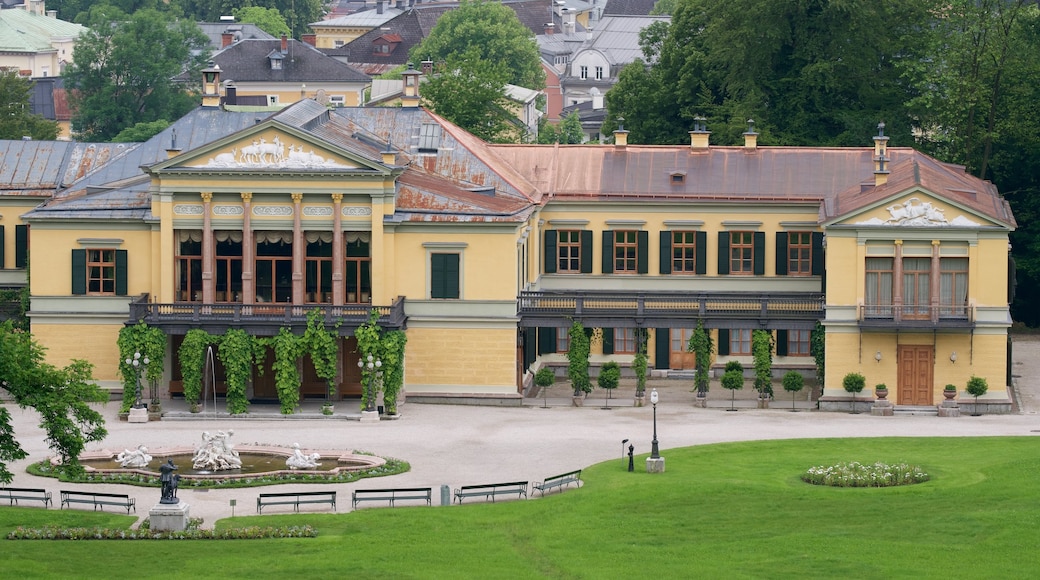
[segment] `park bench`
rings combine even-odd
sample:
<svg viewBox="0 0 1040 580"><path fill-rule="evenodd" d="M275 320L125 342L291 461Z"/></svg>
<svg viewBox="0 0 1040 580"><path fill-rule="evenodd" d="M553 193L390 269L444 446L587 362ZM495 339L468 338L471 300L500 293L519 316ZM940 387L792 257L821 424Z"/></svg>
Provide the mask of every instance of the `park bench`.
<svg viewBox="0 0 1040 580"><path fill-rule="evenodd" d="M352 498L353 507L356 509L359 502L368 501L388 501L391 508L393 507L396 500L425 500L427 505L431 505L432 497L432 488L426 487L424 488L405 488L383 489L360 489L353 491Z"/></svg>
<svg viewBox="0 0 1040 580"><path fill-rule="evenodd" d="M8 505L17 505L19 500L36 500L44 503L45 508L51 505L52 501L52 494L44 489L22 488L0 487L0 499L7 499L11 503Z"/></svg>
<svg viewBox="0 0 1040 580"><path fill-rule="evenodd" d="M493 503L496 496L501 495L517 494L518 498L521 496L527 498L527 481L464 486L455 490L454 498L461 504L463 499L467 497L475 497L484 496L486 500L489 497Z"/></svg>
<svg viewBox="0 0 1040 580"><path fill-rule="evenodd" d="M327 503L331 505L335 512L336 506L336 491L318 491L316 492L282 493L265 493L259 494L257 501L257 510L258 514L262 513L263 507L274 505L294 505L294 511L299 511L300 504L312 504Z"/></svg>
<svg viewBox="0 0 1040 580"><path fill-rule="evenodd" d="M545 478L545 480L539 483L533 485L534 489L538 490L543 497L545 492L555 488L562 488L568 486L572 483L580 486L580 479L581 469Z"/></svg>
<svg viewBox="0 0 1040 580"><path fill-rule="evenodd" d="M116 494L93 492L88 492L60 490L60 507L67 507L71 508L73 503L79 503L93 505L95 511L100 507L107 505L122 507L126 509L128 514L132 508L136 513L136 500L124 494Z"/></svg>

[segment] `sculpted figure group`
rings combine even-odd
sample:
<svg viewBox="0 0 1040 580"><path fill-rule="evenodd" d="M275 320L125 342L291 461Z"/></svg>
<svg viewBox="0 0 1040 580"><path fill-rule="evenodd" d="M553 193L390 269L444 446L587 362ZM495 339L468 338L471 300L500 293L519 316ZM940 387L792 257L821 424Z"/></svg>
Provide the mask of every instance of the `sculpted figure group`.
<svg viewBox="0 0 1040 580"><path fill-rule="evenodd" d="M204 470L217 471L241 468L242 462L237 451L234 450L230 438L233 434L233 430L223 431L222 430L212 435L208 432L202 433L203 445L196 452L193 458L193 468L197 470Z"/></svg>

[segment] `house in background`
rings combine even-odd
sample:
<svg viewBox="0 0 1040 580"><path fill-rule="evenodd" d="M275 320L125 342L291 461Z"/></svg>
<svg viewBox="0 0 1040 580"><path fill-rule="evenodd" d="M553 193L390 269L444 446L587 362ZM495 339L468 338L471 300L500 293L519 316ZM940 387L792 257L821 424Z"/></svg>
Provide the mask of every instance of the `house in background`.
<svg viewBox="0 0 1040 580"><path fill-rule="evenodd" d="M253 23L236 23L231 16L227 21L215 22L202 22L196 23L209 40L209 46L213 52L221 50L236 42L249 39L264 40L276 40L278 38L266 32Z"/></svg>
<svg viewBox="0 0 1040 580"><path fill-rule="evenodd" d="M44 0L26 0L23 8L0 10L0 69L14 70L27 77L41 77L60 76L66 64L72 61L75 41L86 30L85 26L59 20L54 10L46 11Z"/></svg>
<svg viewBox="0 0 1040 580"><path fill-rule="evenodd" d="M71 140L71 112L68 101L68 94L64 86L64 79L59 76L54 77L45 77L32 79L33 86L30 95L30 104L33 114L37 114L49 120L57 122L59 130L57 140Z"/></svg>
<svg viewBox="0 0 1040 580"><path fill-rule="evenodd" d="M397 0L396 6L389 0L377 0L373 8L344 15L339 15L332 18L308 24L315 34L315 46L320 49L328 49L339 48L349 43L369 31L378 28L404 12L406 8L405 0Z"/></svg>

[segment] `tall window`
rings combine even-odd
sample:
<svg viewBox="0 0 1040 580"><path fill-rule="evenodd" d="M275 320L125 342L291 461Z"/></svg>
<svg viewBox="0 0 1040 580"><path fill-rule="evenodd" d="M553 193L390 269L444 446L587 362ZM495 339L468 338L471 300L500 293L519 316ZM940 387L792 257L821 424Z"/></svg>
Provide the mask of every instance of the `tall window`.
<svg viewBox="0 0 1040 580"><path fill-rule="evenodd" d="M810 356L810 340L811 330L791 330L787 332L788 340L788 356Z"/></svg>
<svg viewBox="0 0 1040 580"><path fill-rule="evenodd" d="M596 66L595 69L595 78L598 80L602 80L604 77L604 67L600 66Z"/></svg>
<svg viewBox="0 0 1040 580"><path fill-rule="evenodd" d="M368 242L359 239L346 244L345 282L346 288L346 303L369 303L371 299L371 262Z"/></svg>
<svg viewBox="0 0 1040 580"><path fill-rule="evenodd" d="M580 230L560 230L558 233L558 272L580 273L581 249Z"/></svg>
<svg viewBox="0 0 1040 580"><path fill-rule="evenodd" d="M313 303L332 302L332 241L325 241L320 238L312 242L308 242L306 250L305 267L305 302ZM332 233L328 233L329 239Z"/></svg>
<svg viewBox="0 0 1040 580"><path fill-rule="evenodd" d="M177 290L175 299L179 301L202 301L202 276L201 241L192 241L188 232L181 232L176 259L177 269Z"/></svg>
<svg viewBox="0 0 1040 580"><path fill-rule="evenodd" d="M255 271L256 299L257 303L270 302L276 302L287 303L292 301L292 232L281 232L273 231L264 233L257 232Z"/></svg>
<svg viewBox="0 0 1040 580"><path fill-rule="evenodd" d="M696 273L696 232L692 231L674 231L672 234L672 273L684 273L691 274Z"/></svg>
<svg viewBox="0 0 1040 580"><path fill-rule="evenodd" d="M910 318L926 318L930 315L929 308L931 300L930 288L931 268L931 258L903 258L903 315Z"/></svg>
<svg viewBox="0 0 1040 580"><path fill-rule="evenodd" d="M582 79L588 79L588 66L579 66L579 72L580 70L579 77Z"/></svg>
<svg viewBox="0 0 1040 580"><path fill-rule="evenodd" d="M730 355L748 355L752 354L751 347L751 329L734 329L730 331Z"/></svg>
<svg viewBox="0 0 1040 580"><path fill-rule="evenodd" d="M625 231L619 230L614 232L614 272L623 273L637 273L638 244L636 231Z"/></svg>
<svg viewBox="0 0 1040 580"><path fill-rule="evenodd" d="M752 275L754 263L754 232L730 232L730 273L735 274Z"/></svg>
<svg viewBox="0 0 1040 580"><path fill-rule="evenodd" d="M460 299L460 255L456 253L434 253L430 255L431 277L431 299Z"/></svg>
<svg viewBox="0 0 1040 580"><path fill-rule="evenodd" d="M216 302L242 302L242 245L240 232L216 232L218 238L216 243L216 294L215 298ZM224 240L218 239L227 236Z"/></svg>
<svg viewBox="0 0 1040 580"><path fill-rule="evenodd" d="M957 317L966 316L967 309L968 258L940 258L940 315Z"/></svg>
<svg viewBox="0 0 1040 580"><path fill-rule="evenodd" d="M616 328L614 331L614 354L636 354L636 329L632 328Z"/></svg>
<svg viewBox="0 0 1040 580"><path fill-rule="evenodd" d="M874 317L887 318L892 316L893 292L893 258L867 258L865 269L866 286L865 291L866 317Z"/></svg>
<svg viewBox="0 0 1040 580"><path fill-rule="evenodd" d="M87 249L87 294L115 294L115 281L116 275L115 249Z"/></svg>
<svg viewBox="0 0 1040 580"><path fill-rule="evenodd" d="M811 232L788 232L788 275L797 276L808 276L812 274L812 236Z"/></svg>
<svg viewBox="0 0 1040 580"><path fill-rule="evenodd" d="M569 333L570 327L559 327L555 329L556 337L556 353L567 353L569 350Z"/></svg>

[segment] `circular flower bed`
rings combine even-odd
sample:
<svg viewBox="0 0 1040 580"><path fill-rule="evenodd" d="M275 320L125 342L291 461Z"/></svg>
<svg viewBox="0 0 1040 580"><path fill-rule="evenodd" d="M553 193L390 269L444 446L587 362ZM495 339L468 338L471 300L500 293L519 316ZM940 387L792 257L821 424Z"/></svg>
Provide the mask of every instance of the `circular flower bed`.
<svg viewBox="0 0 1040 580"><path fill-rule="evenodd" d="M930 480L929 475L922 471L920 467L904 463L896 464L887 464L880 462L865 465L857 462L850 462L827 466L817 466L809 469L801 475L801 480L814 485L823 485L835 487L885 487L915 484Z"/></svg>

